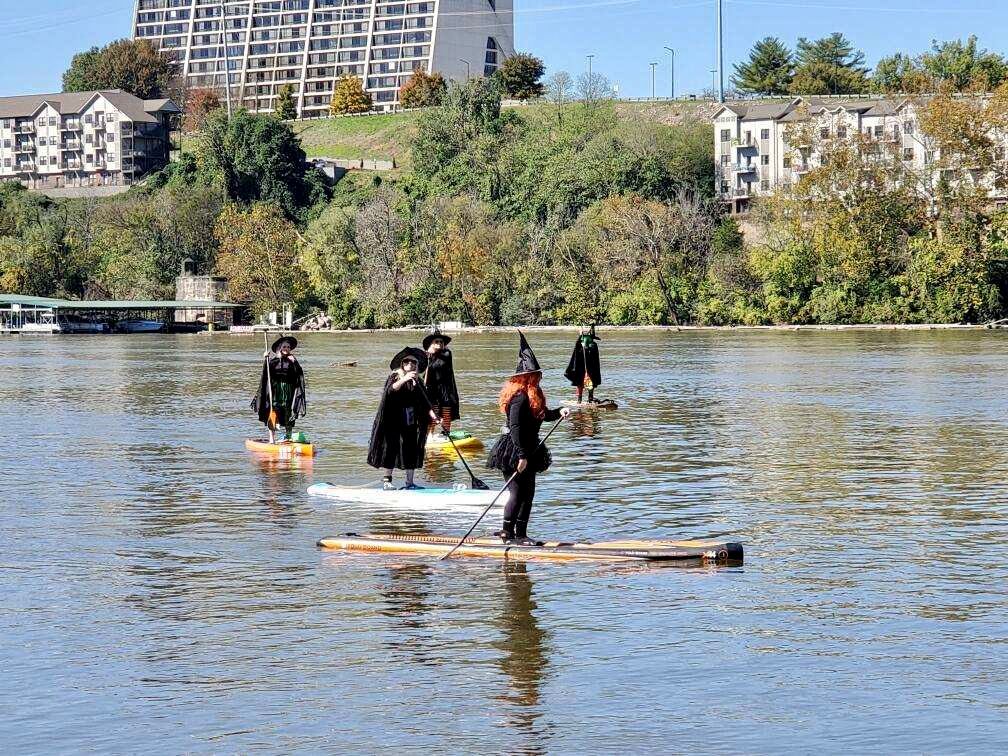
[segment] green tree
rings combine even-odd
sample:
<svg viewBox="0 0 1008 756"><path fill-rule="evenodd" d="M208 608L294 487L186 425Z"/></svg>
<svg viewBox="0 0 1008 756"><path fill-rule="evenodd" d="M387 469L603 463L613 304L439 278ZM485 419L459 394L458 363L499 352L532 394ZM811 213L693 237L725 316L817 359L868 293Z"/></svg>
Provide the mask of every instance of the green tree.
<svg viewBox="0 0 1008 756"><path fill-rule="evenodd" d="M130 40L121 38L100 49L95 48L74 56L68 69L63 75L64 91L82 91L120 89L143 99L151 99L165 96L176 73L176 66L147 39Z"/></svg>
<svg viewBox="0 0 1008 756"><path fill-rule="evenodd" d="M884 94L902 93L907 91L912 86L911 82L914 74L918 73L920 69L916 61L911 57L902 53L897 53L891 56L884 57L878 62L872 76L871 85L873 91Z"/></svg>
<svg viewBox="0 0 1008 756"><path fill-rule="evenodd" d="M511 99L524 100L536 99L543 96L545 88L541 80L545 73L545 65L541 59L526 53L519 53L506 59L494 75L499 78L505 96Z"/></svg>
<svg viewBox="0 0 1008 756"><path fill-rule="evenodd" d="M400 105L405 108L422 108L435 106L441 103L448 86L443 76L439 72L428 73L421 68L416 68L408 80L404 83L399 92Z"/></svg>
<svg viewBox="0 0 1008 756"><path fill-rule="evenodd" d="M355 76L343 76L336 80L330 104L330 113L335 116L340 115L356 114L369 112L373 105L371 95L364 90L362 80Z"/></svg>
<svg viewBox="0 0 1008 756"><path fill-rule="evenodd" d="M932 51L921 56L920 63L924 72L940 85L946 85L960 92L972 88L991 90L996 88L1008 78L1008 61L1004 56L978 48L977 36L970 36L965 43L960 40L942 42L932 41Z"/></svg>
<svg viewBox="0 0 1008 756"><path fill-rule="evenodd" d="M766 95L787 95L794 72L794 55L777 37L766 37L755 44L751 51L747 62L735 65L734 85L741 92Z"/></svg>
<svg viewBox="0 0 1008 756"><path fill-rule="evenodd" d="M256 203L247 209L232 205L226 206L220 215L214 228L214 234L219 244L216 271L229 280L228 294L236 301L248 302L255 315L281 310L288 303L298 304L305 295L306 290L304 273L298 262L298 238L296 228L285 216L282 208L272 203Z"/></svg>
<svg viewBox="0 0 1008 756"><path fill-rule="evenodd" d="M840 33L835 33L817 40L800 39L797 46L796 67L790 90L793 94L849 94L866 92L868 87L863 53L855 50L852 43Z"/></svg>
<svg viewBox="0 0 1008 756"><path fill-rule="evenodd" d="M295 120L297 117L297 109L295 100L293 95L294 89L293 84L285 84L280 89L277 96L274 112L277 117L282 120Z"/></svg>

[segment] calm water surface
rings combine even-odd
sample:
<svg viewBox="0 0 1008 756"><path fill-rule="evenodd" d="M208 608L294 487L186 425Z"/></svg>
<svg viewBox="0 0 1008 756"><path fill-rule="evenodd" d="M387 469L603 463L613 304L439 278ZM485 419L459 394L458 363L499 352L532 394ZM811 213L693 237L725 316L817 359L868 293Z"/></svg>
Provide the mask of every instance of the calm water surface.
<svg viewBox="0 0 1008 756"><path fill-rule="evenodd" d="M551 440L556 466L542 479L531 531L566 538L721 536L745 542L747 562L739 569L691 569L501 563L319 552L317 538L346 531L464 532L469 514L412 514L310 500L303 491L313 482L374 483L380 475L364 464L369 429L388 360L404 343L403 335L306 335L299 351L309 379L309 415L301 425L325 450L311 465L259 462L242 449L242 439L261 430L247 406L259 372L260 340L236 336L6 338L0 372L0 417L5 439L0 471L6 496L0 511L0 736L4 752L100 750L131 753L293 751L542 753L844 751L1002 751L1008 748L1008 342L1004 333L608 333L603 334L604 395L619 400L622 409L564 425ZM511 335L464 335L455 341L465 427L490 442L500 425L493 398L516 355ZM532 336L552 403L570 395L562 377L573 335L537 332ZM464 481L450 459L431 459L423 479ZM353 358L357 369L330 367Z"/></svg>

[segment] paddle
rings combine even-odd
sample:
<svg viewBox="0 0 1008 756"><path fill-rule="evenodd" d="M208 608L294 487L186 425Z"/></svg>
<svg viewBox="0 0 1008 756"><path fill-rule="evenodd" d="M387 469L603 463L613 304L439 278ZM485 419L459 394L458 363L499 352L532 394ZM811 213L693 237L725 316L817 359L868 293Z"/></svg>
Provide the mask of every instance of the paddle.
<svg viewBox="0 0 1008 756"><path fill-rule="evenodd" d="M447 560L465 541L471 534L505 491L518 474L516 470L507 480L501 489L472 526L453 548L439 559L439 561ZM561 416L544 437L539 442L533 454L533 455L543 446L546 441L563 421L565 417Z"/></svg>
<svg viewBox="0 0 1008 756"><path fill-rule="evenodd" d="M274 440L272 436L276 429L277 417L273 402L270 371L269 366L269 350L268 333L264 331L264 344L268 353L264 358L266 372L268 393L270 410L267 420L267 426L271 433L271 442Z"/></svg>
<svg viewBox="0 0 1008 756"><path fill-rule="evenodd" d="M489 486L480 479L476 477L462 454L451 437L449 432L445 433L452 446L471 478L471 485L473 489L484 490L489 490ZM433 407L422 381L416 382L428 404Z"/></svg>

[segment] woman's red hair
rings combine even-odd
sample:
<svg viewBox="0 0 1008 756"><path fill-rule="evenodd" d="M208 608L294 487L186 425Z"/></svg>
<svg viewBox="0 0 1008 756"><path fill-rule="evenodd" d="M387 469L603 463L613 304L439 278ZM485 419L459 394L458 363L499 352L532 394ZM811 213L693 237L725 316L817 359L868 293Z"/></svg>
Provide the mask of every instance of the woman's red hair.
<svg viewBox="0 0 1008 756"><path fill-rule="evenodd" d="M526 374L528 375L512 376L503 386L499 399L499 407L502 413L506 415L508 410L508 406L512 398L519 393L524 392L528 396L531 410L534 416L541 419L545 416L546 406L544 395L538 383L540 374Z"/></svg>

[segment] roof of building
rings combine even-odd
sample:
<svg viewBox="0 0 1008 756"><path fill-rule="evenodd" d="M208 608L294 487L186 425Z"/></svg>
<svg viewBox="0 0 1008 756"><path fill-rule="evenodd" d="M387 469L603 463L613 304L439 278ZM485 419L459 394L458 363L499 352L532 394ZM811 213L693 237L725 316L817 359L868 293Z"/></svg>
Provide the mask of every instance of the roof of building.
<svg viewBox="0 0 1008 756"><path fill-rule="evenodd" d="M33 115L44 105L48 103L62 114L76 114L85 109L96 96L101 95L132 121L156 123L157 119L152 114L160 111L175 113L181 112L176 104L168 99L144 100L121 90L102 90L98 91L27 95L8 97L0 97L0 118L28 117Z"/></svg>
<svg viewBox="0 0 1008 756"><path fill-rule="evenodd" d="M790 122L805 120L808 113L836 112L840 111L855 112L870 116L893 116L906 104L906 98L870 97L864 96L848 98L808 96L810 97L796 97L790 100L759 101L726 103L716 112L715 117L725 109L735 113L742 121L775 120Z"/></svg>
<svg viewBox="0 0 1008 756"><path fill-rule="evenodd" d="M200 300L128 300L123 301L107 300L71 300L0 293L0 305L9 305L13 304L28 307L75 310L141 310L210 308L227 309L240 307L243 305L227 302Z"/></svg>

